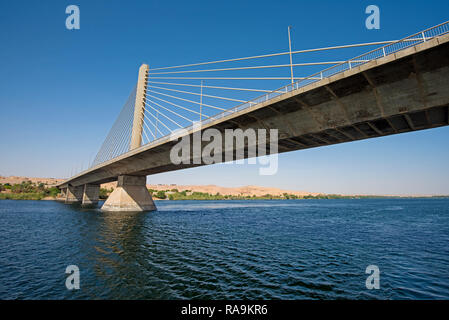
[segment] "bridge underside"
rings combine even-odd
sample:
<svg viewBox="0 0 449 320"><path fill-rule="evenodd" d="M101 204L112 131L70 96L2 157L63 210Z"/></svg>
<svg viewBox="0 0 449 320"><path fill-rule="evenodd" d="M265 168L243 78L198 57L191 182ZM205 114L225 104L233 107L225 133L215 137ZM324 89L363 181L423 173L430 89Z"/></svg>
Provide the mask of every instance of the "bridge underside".
<svg viewBox="0 0 449 320"><path fill-rule="evenodd" d="M226 129L279 129L279 153L323 146L449 125L449 36L446 35L360 66L317 82L309 86L295 90L208 124L202 129L215 128L222 132ZM117 180L117 176L126 175L142 176L199 166L205 164L172 164L170 160L170 150L178 141L167 141L156 145L144 146L89 170L64 182L60 187L75 186L104 183Z"/></svg>

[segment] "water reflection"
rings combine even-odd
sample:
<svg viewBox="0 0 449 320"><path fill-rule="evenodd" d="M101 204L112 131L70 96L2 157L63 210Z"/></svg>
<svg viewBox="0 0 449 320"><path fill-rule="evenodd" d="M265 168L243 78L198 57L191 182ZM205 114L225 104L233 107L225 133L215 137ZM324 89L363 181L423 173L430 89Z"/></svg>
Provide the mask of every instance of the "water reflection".
<svg viewBox="0 0 449 320"><path fill-rule="evenodd" d="M151 224L151 213L107 212L92 212L87 214L98 215L95 217L96 223L96 227L91 237L95 238L94 243L93 250L89 250L90 254L87 258L91 261L91 267L95 276L97 284L101 286L107 291L116 291L120 292L120 287L130 289L133 281L138 281L139 275L135 266L139 256L143 254L142 250L145 240L145 224Z"/></svg>
<svg viewBox="0 0 449 320"><path fill-rule="evenodd" d="M449 267L449 200L441 199L410 200L404 199L378 200L249 201L200 201L160 202L158 211L143 213L110 213L52 202L0 201L0 242L5 245L0 246L0 299L50 298L85 299L184 299L188 298L211 299L287 299L310 298L326 299L393 298L449 298L449 286L446 273ZM379 265L381 272L381 289L374 292L365 289L365 267L371 264ZM81 274L81 290L69 291L65 288L65 267L71 264L79 266Z"/></svg>

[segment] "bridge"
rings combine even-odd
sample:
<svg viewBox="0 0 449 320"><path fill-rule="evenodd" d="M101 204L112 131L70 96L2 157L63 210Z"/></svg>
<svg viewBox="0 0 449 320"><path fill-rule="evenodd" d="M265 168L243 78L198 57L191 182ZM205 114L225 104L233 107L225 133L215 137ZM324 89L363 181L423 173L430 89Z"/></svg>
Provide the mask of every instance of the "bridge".
<svg viewBox="0 0 449 320"><path fill-rule="evenodd" d="M103 211L144 211L157 209L146 187L146 177L153 174L206 165L203 160L195 161L193 153L188 163L174 164L170 159L170 151L177 142L173 137L190 137L212 127L222 133L227 129L278 129L278 153L311 148L449 125L449 21L399 40L292 51L289 32L289 51L255 56L156 68L151 69L145 64L140 67L137 84L129 97L96 157L88 169L76 174L59 185L66 203L98 204L100 184L118 180L117 187L102 206ZM374 45L373 50L348 60L292 63L295 55L313 52L317 53ZM239 87L224 85L227 81L258 83L263 80L270 83L287 82L282 88L275 89ZM242 62L264 59L275 59L289 56L289 64L241 66ZM322 66L332 65L305 77L294 76L298 68ZM274 70L289 70L286 76L271 76ZM229 72L240 72L240 77L228 77ZM250 157L247 143L244 148L244 157ZM192 77L176 76L194 72ZM226 72L226 76L208 76ZM248 76L248 72L255 72L255 76ZM222 64L220 68L212 68L217 64ZM232 62L238 66L229 67ZM238 153L234 146L233 153Z"/></svg>

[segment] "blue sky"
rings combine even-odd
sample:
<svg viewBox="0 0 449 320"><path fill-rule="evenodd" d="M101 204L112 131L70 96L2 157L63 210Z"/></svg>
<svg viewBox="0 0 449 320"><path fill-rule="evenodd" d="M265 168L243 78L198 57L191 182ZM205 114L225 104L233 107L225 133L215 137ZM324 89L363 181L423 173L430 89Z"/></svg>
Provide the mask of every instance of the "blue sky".
<svg viewBox="0 0 449 320"><path fill-rule="evenodd" d="M155 67L288 51L287 26L292 25L293 50L354 43L397 39L448 20L449 1L259 1L0 1L0 106L1 140L0 175L19 175L41 177L66 177L87 164L95 155L136 82L138 68L142 62ZM289 153L280 155L279 172L273 176L260 176L255 165L216 165L151 176L149 183L214 184L225 186L259 185L327 193L426 194L449 194L448 145L449 127L435 129ZM81 13L81 30L65 29L65 7L71 4L79 5ZM378 5L381 11L381 30L365 29L365 7L370 4ZM349 59L355 52L346 52Z"/></svg>

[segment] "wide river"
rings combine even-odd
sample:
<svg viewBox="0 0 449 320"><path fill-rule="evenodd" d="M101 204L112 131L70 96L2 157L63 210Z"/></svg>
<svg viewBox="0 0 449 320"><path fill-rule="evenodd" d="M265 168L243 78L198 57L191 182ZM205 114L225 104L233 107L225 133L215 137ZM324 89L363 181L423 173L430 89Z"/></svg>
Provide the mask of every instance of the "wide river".
<svg viewBox="0 0 449 320"><path fill-rule="evenodd" d="M51 201L0 201L0 299L341 299L449 299L449 199L366 199L358 200L178 201L157 201L158 211L138 214L103 213L97 209L85 209ZM80 289L68 291L66 287L66 268L70 265L77 265L80 271ZM368 290L365 283L368 276L365 272L368 265L376 265L380 271L379 289Z"/></svg>

